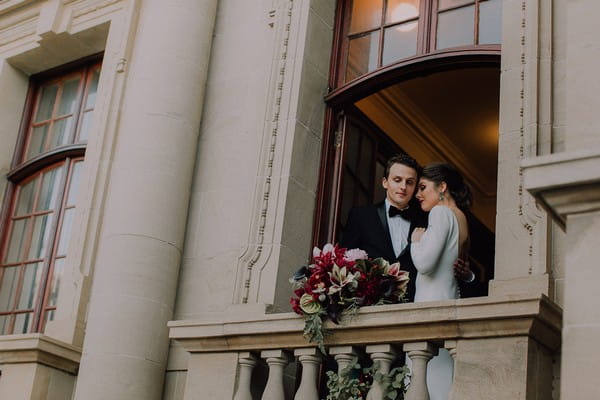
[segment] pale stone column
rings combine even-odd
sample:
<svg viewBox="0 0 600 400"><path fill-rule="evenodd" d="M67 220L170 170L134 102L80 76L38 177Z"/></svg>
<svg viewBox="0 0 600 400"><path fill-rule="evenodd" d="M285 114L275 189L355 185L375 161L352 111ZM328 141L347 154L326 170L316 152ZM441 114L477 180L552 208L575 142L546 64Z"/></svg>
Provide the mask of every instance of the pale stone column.
<svg viewBox="0 0 600 400"><path fill-rule="evenodd" d="M597 377L600 366L600 348L597 342L600 331L600 315L598 311L596 294L600 280L598 236L600 236L600 137L598 130L600 100L597 95L600 88L597 72L600 67L600 39L596 33L599 25L596 17L600 11L600 4L594 0L567 1L566 26L567 39L566 76L567 94L566 115L567 123L566 156L573 155L571 159L561 160L564 167L558 172L568 181L562 188L562 201L553 202L547 195L548 202L566 221L564 312L562 340L561 377L560 398L565 399L583 399L598 394Z"/></svg>
<svg viewBox="0 0 600 400"><path fill-rule="evenodd" d="M587 398L594 393L598 394L598 386L597 379L600 366L600 347L597 342L600 335L600 315L598 308L597 296L600 279L600 269L597 264L600 259L600 247L597 242L600 235L600 210L588 213L578 214L567 217L567 238L563 329L562 337L561 384L561 399L582 399ZM600 194L596 199L596 208L600 207Z"/></svg>
<svg viewBox="0 0 600 400"><path fill-rule="evenodd" d="M125 61L126 87L113 157L105 160L111 170L104 208L100 212L104 215L93 271L93 280L86 333L75 398L80 400L111 399L143 400L160 399L169 343L167 325L172 316L188 206L216 8L217 0L148 0L139 3L139 15L131 59Z"/></svg>
<svg viewBox="0 0 600 400"><path fill-rule="evenodd" d="M551 69L548 63L549 52L552 47L552 11L549 2L507 0L503 2L501 79L500 96L497 205L496 224L495 270L494 278L489 284L489 295L494 296L540 293L551 295L552 286L548 255L548 217L536 207L535 200L523 190L520 164L523 158L529 157L550 146L549 120L551 120L551 112L546 95L551 85Z"/></svg>
<svg viewBox="0 0 600 400"><path fill-rule="evenodd" d="M575 151L600 147L600 135L598 135L598 108L600 104L600 100L597 95L600 90L600 82L597 78L597 74L600 67L600 37L596 34L598 29L598 16L600 12L600 3L595 0L566 1L566 38L567 42L566 51L566 112L567 126L566 151Z"/></svg>

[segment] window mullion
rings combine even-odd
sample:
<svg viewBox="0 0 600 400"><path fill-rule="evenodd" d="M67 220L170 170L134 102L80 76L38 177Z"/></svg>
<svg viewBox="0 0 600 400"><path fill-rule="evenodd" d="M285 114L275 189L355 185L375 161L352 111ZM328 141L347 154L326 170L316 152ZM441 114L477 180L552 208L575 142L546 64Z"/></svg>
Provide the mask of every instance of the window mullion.
<svg viewBox="0 0 600 400"><path fill-rule="evenodd" d="M479 25L480 5L480 0L476 0L475 2L474 19L474 39L473 43L477 46L479 43Z"/></svg>
<svg viewBox="0 0 600 400"><path fill-rule="evenodd" d="M74 120L72 132L69 135L69 139L68 143L71 144L76 142L76 140L83 113L85 96L89 86L92 75L90 71L94 70L90 67L86 67L84 71L80 83L78 97L76 106L74 107L73 116L73 120Z"/></svg>
<svg viewBox="0 0 600 400"><path fill-rule="evenodd" d="M10 322L8 331L14 334L14 329L18 313L17 313L19 302L23 288L23 282L27 263L26 263L30 248L33 234L35 219L35 211L39 198L41 190L41 179L38 178L36 185L34 198L31 211L29 213L24 219L29 220L26 223L26 229L25 240L20 254L17 287L14 293L14 297L10 311L12 317ZM18 197L15 197L12 213L14 213L18 206ZM11 232L14 228L14 222L17 218L11 218ZM7 252L11 237L9 235L7 246ZM21 189L18 194L20 196Z"/></svg>
<svg viewBox="0 0 600 400"><path fill-rule="evenodd" d="M429 53L435 51L437 47L437 30L438 10L439 0L429 0L427 1L429 8L427 11L428 27L427 32L428 36L426 53Z"/></svg>
<svg viewBox="0 0 600 400"><path fill-rule="evenodd" d="M59 84L55 98L51 116L47 134L43 148L42 153L44 153L50 149L50 145L52 138L54 134L54 126L60 103L62 96L64 85L65 80L60 79ZM37 101L41 101L41 98ZM33 117L35 120L35 115Z"/></svg>
<svg viewBox="0 0 600 400"><path fill-rule="evenodd" d="M387 6L388 0L384 0L382 3L382 8L380 24L379 30L380 32L379 42L378 55L378 59L377 68L382 67L383 63L383 51L384 43L385 23L385 19L387 10Z"/></svg>

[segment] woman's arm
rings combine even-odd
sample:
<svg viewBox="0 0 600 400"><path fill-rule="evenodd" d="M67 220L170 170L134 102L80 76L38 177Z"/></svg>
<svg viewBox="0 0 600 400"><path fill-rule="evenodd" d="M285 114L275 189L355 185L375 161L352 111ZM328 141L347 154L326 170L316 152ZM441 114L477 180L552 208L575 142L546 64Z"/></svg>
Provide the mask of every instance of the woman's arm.
<svg viewBox="0 0 600 400"><path fill-rule="evenodd" d="M429 215L428 226L425 232L421 235L417 234L413 236L413 240L411 244L411 254L414 265L419 273L427 275L433 273L436 269L443 251L444 251L454 218L453 212L448 208L444 206L435 206L431 211Z"/></svg>

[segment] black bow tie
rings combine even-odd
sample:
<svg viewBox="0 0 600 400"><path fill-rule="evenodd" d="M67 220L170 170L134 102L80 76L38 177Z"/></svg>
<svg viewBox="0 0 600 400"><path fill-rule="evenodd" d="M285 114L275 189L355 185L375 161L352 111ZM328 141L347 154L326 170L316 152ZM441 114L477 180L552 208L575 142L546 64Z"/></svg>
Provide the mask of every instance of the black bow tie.
<svg viewBox="0 0 600 400"><path fill-rule="evenodd" d="M401 210L396 207L392 205L390 205L388 212L389 217L393 217L398 215L407 220L411 220L411 214L410 209L411 208L407 207Z"/></svg>

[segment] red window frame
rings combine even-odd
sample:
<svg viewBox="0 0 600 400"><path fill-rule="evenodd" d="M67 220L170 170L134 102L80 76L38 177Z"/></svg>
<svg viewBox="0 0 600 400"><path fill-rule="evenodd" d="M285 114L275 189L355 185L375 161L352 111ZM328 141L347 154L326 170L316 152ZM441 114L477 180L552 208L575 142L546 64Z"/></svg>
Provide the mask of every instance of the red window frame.
<svg viewBox="0 0 600 400"><path fill-rule="evenodd" d="M56 308L56 297L61 269L66 257L66 246L76 204L76 192L79 174L84 158L87 141L87 130L94 109L101 66L100 56L95 56L76 63L32 77L21 128L11 170L7 175L8 184L0 226L0 292L0 317L0 334L14 334L36 332L43 332L48 319L52 319ZM51 192L53 200L46 206L37 203ZM27 287L31 291L24 303L22 294ZM19 199L24 190L29 190L28 198ZM43 101L46 108L43 113L38 112ZM31 275L27 275L32 270L36 272L30 282ZM50 183L49 178L61 173ZM55 93L44 95L46 89ZM37 146L34 152L30 151L33 145ZM43 114L46 118L40 118L38 114Z"/></svg>
<svg viewBox="0 0 600 400"><path fill-rule="evenodd" d="M334 43L334 53L337 60L331 65L335 64L335 78L332 83L332 87L340 87L357 80L367 75L376 75L380 71L394 65L400 65L410 63L427 56L432 56L439 53L484 53L488 51L500 51L500 44L479 44L479 23L480 5L491 0L471 0L467 3L454 6L438 11L439 0L420 0L418 17L410 18L401 22L385 22L387 5L390 0L382 0L381 21L379 25L360 31L349 33L352 14L353 0L339 0L338 5L338 15L336 21L337 28ZM474 5L473 34L473 44L437 49L436 44L438 17L439 13L465 8ZM383 64L384 35L385 29L408 22L418 22L417 31L416 53L412 56L401 58L389 64ZM346 77L350 40L369 34L378 31L377 67L372 70L358 75L347 81Z"/></svg>

